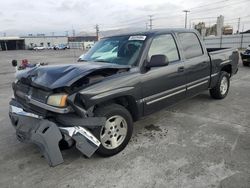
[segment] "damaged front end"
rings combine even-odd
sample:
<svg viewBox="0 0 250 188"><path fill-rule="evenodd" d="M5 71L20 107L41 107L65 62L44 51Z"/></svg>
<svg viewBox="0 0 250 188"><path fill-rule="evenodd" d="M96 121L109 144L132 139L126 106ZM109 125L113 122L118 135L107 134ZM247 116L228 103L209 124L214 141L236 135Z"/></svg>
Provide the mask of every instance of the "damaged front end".
<svg viewBox="0 0 250 188"><path fill-rule="evenodd" d="M100 144L99 140L87 129L81 126L62 127L51 121L33 113L25 112L20 104L13 99L10 103L10 109L9 114L12 124L16 130L17 139L22 142L33 143L37 145L47 161L50 166L55 166L63 163L63 158L59 146L59 142L63 139L70 139L74 140L76 144L76 148L80 150L86 157L91 157L93 153L97 150ZM101 127L105 122L105 118L98 118L99 125L95 125ZM94 120L97 122L97 119Z"/></svg>
<svg viewBox="0 0 250 188"><path fill-rule="evenodd" d="M85 65L68 65L52 66L36 67L16 75L17 81L13 83L14 98L10 101L10 109L9 114L12 124L16 130L17 139L22 142L34 143L38 146L48 162L50 166L55 166L63 162L63 158L60 149L59 144L62 140L70 146L75 143L76 148L86 156L90 158L100 145L100 141L90 132L94 129L100 129L106 124L106 117L94 117L93 110L94 106L86 106L87 101L80 94L81 90L98 82L111 75L117 74L128 70L128 67L122 66L103 64L98 64L85 63Z"/></svg>

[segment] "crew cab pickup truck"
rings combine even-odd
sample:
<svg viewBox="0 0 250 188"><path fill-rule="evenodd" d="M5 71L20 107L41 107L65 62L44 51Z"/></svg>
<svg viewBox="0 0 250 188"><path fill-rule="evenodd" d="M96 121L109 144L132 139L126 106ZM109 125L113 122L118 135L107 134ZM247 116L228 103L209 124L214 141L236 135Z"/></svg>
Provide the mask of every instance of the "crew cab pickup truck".
<svg viewBox="0 0 250 188"><path fill-rule="evenodd" d="M153 30L145 32L131 33L103 38L98 42L75 64L39 66L33 67L16 74L16 80L13 84L14 96L10 102L10 119L16 130L18 141L35 143L39 147L51 166L59 165L63 160L60 150L62 146L70 147L75 145L85 156L89 157L96 152L103 156L112 156L124 149L130 140L133 130L133 122L144 116L171 105L179 101L196 95L208 89L212 98L222 99L227 96L230 84L230 78L237 73L239 56L238 51L231 49L206 49L196 30L178 29L164 29L162 30Z"/></svg>

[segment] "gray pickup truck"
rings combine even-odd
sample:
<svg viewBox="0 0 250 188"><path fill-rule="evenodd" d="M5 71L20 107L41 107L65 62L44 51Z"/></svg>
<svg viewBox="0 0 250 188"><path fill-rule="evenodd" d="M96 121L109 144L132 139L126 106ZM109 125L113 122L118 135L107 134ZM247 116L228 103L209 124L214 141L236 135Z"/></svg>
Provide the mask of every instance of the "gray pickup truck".
<svg viewBox="0 0 250 188"><path fill-rule="evenodd" d="M196 30L176 29L165 29L163 30L153 30L145 32L131 33L103 38L98 42L75 64L38 66L20 71L16 76L16 80L13 84L14 96L10 102L10 108L9 115L12 123L16 130L17 139L21 141L34 143L39 147L51 166L57 165L63 162L61 147L67 147L76 146L85 156L89 157L96 152L103 156L112 156L124 149L130 140L133 130L133 122L144 116L171 105L179 101L196 95L208 89L212 98L223 99L228 94L230 83L230 78L237 73L239 56L238 51L231 49L206 49Z"/></svg>

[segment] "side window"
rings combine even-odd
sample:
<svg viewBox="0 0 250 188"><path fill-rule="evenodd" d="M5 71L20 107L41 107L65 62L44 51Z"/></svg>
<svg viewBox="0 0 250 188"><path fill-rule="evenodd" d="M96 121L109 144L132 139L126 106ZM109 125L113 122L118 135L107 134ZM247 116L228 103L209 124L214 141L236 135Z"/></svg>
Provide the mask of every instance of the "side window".
<svg viewBox="0 0 250 188"><path fill-rule="evenodd" d="M152 42L149 50L148 55L149 60L151 59L152 55L157 55L159 54L166 55L166 58L167 56L169 62L171 62L176 61L180 59L179 56L178 50L176 44L172 35L168 34L164 35L160 35L155 37Z"/></svg>
<svg viewBox="0 0 250 188"><path fill-rule="evenodd" d="M184 51L184 55L186 59L188 59L200 56L203 54L203 51L199 40L195 33L179 33L178 35Z"/></svg>

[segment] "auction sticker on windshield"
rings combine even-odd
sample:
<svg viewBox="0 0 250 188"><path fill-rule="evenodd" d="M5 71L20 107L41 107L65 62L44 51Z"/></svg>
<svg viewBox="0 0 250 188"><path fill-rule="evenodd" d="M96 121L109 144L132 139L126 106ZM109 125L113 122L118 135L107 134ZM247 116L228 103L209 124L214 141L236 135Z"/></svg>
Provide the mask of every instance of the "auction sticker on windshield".
<svg viewBox="0 0 250 188"><path fill-rule="evenodd" d="M147 37L142 35L139 35L135 36L130 36L128 40L140 40L144 41L146 38Z"/></svg>

